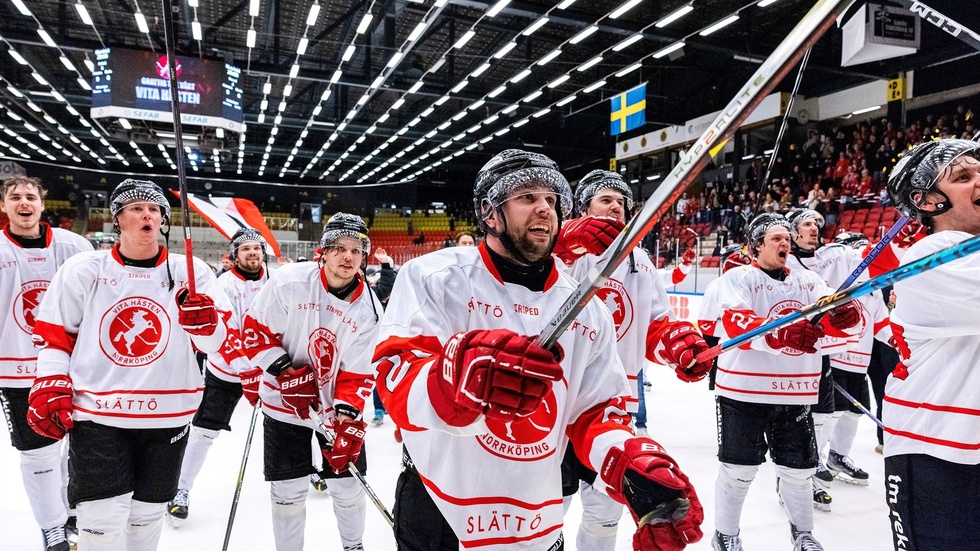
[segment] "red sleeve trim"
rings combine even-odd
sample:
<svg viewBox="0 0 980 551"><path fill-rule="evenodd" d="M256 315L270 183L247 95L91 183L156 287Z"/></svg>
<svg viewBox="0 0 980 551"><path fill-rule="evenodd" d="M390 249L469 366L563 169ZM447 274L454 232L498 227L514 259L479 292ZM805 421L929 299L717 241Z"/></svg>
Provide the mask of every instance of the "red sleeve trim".
<svg viewBox="0 0 980 551"><path fill-rule="evenodd" d="M44 349L50 347L64 352L71 355L73 351L77 338L77 334L68 334L62 325L57 325L42 321L37 321L34 327L32 339L36 348Z"/></svg>

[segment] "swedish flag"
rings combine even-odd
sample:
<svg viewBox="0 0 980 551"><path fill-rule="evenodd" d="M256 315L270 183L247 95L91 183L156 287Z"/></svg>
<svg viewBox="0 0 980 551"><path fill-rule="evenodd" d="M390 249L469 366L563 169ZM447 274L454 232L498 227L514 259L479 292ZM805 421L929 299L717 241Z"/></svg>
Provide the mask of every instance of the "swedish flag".
<svg viewBox="0 0 980 551"><path fill-rule="evenodd" d="M614 136L639 127L645 124L646 90L646 82L632 89L611 98L610 135Z"/></svg>

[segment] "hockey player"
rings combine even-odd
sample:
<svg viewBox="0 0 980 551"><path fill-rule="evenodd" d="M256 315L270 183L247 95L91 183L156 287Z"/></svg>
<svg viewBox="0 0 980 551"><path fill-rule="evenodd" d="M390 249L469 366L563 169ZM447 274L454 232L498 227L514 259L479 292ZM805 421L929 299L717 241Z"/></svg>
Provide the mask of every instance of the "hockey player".
<svg viewBox="0 0 980 551"><path fill-rule="evenodd" d="M38 376L30 392L27 421L37 433L60 440L70 430L68 498L77 511L80 550L154 550L159 542L166 502L174 498L190 420L202 397L202 380L192 348L214 353L225 341L226 327L222 318L231 308L226 298L216 290L214 274L203 261L193 259L197 294L189 294L186 261L157 243L163 224L169 224L170 207L161 189L153 182L126 179L111 194L109 207L121 242L111 250L81 253L69 259L56 273L41 303L33 337L38 348Z"/></svg>
<svg viewBox="0 0 980 551"><path fill-rule="evenodd" d="M36 375L37 352L31 340L40 301L58 267L75 253L93 250L88 240L66 230L51 227L40 221L46 192L39 179L16 176L3 181L1 208L10 221L4 228L0 241L0 265L5 267L0 283L0 309L14 315L0 318L0 340L5 351L4 357L0 359L0 398L12 444L18 451L24 485L33 514L41 529L46 549L50 551L68 551L65 526L69 519L65 489L66 472L63 467L62 443L36 433L27 425L28 393Z"/></svg>
<svg viewBox="0 0 980 551"><path fill-rule="evenodd" d="M976 549L980 523L976 500L980 487L980 417L978 353L980 342L980 297L976 280L980 269L980 255L973 254L928 270L895 285L896 305L890 316L901 360L887 381L883 410L886 493L895 550L918 551L964 551ZM920 144L902 157L893 169L886 188L897 210L922 222L930 233L910 247L902 262L909 263L980 234L980 144L970 140L948 139Z"/></svg>
<svg viewBox="0 0 980 551"><path fill-rule="evenodd" d="M532 342L578 284L555 268L552 252L562 217L572 210L570 187L554 162L543 155L508 149L493 157L477 174L474 192L475 212L486 237L478 247L452 247L404 263L382 323L381 339L375 353L380 393L392 418L402 430L407 455L395 494L395 537L400 550L479 548L487 551L561 549L562 506L559 471L566 445L571 443L581 464L598 473L594 485L628 507L639 524L633 548L677 551L700 539L703 513L694 489L676 464L655 441L632 436L625 402L631 391L615 348L615 332L608 310L593 301L586 305L551 351Z"/></svg>
<svg viewBox="0 0 980 551"><path fill-rule="evenodd" d="M265 240L259 231L249 228L240 228L232 237L229 254L233 261L232 268L217 279L217 288L227 296L232 306L231 316L227 321L228 333L225 343L219 350L208 355L206 363L204 392L201 404L194 416L187 445L182 462L177 494L167 507L168 520L176 528L188 517L189 493L211 446L222 430L231 430L230 423L235 408L243 394L253 407L257 404L261 370L250 365L242 349L241 329L245 314L255 296L269 278L265 265Z"/></svg>
<svg viewBox="0 0 980 551"><path fill-rule="evenodd" d="M635 419L637 430L646 431L645 409L638 415L643 395L641 377L644 364L648 360L672 365L681 380L696 381L704 377L710 368L710 361L700 365L692 362L695 355L708 347L699 333L688 321L670 321L670 304L656 269L646 253L638 247L611 276L596 296L610 309L616 332L616 348L627 374L631 392L627 402L627 410ZM633 206L632 191L618 173L594 169L581 179L575 193L575 203L581 217L564 225L555 251L563 261L570 264L569 273L576 280L584 279L625 223L627 214ZM622 505L594 487L596 473L583 466L570 446L563 464L563 489L566 511L574 492L580 492L583 506L583 516L576 542L577 549L614 550L619 519L622 515ZM575 255L571 250L584 247L588 254Z"/></svg>
<svg viewBox="0 0 980 551"><path fill-rule="evenodd" d="M364 490L346 467L351 461L365 474L368 460L362 450L366 424L362 418L365 401L371 394L374 384L371 356L377 336L382 306L361 276L361 264L370 253L370 242L364 222L356 215L337 213L326 222L320 243L322 254L319 261L286 265L278 270L255 298L244 322L244 344L252 364L263 368L259 393L264 414L264 476L271 483L272 521L276 547L280 551L302 550L304 546L305 506L312 471L310 441L320 422L336 434L333 446L322 452L334 472L320 474L329 478L327 488L331 496L343 547L346 551L361 550L366 510Z"/></svg>
<svg viewBox="0 0 980 551"><path fill-rule="evenodd" d="M856 331L861 320L859 310L851 302L834 310L817 326L804 319L766 336L719 355L715 388L716 396L720 469L715 488L716 529L712 545L715 550L741 549L739 530L742 505L768 448L777 472L777 491L789 518L794 550L817 551L823 549L813 536L813 509L810 504L810 480L817 463L810 406L817 402L821 365L817 343L826 332L841 338ZM725 341L834 292L814 272L786 268L790 249L790 224L780 214L764 213L757 216L747 227L747 241L756 261L751 265L732 268L706 287L698 323L703 331Z"/></svg>

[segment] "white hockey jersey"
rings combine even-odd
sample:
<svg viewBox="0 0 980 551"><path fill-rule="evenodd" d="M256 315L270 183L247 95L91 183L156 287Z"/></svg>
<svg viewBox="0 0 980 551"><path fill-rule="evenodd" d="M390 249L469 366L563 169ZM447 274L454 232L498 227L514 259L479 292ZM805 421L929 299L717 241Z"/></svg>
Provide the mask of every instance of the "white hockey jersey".
<svg viewBox="0 0 980 551"><path fill-rule="evenodd" d="M117 246L112 249L78 254L66 261L55 275L42 301L34 333L34 341L41 349L38 355L38 377L63 373L71 378L74 388L74 418L122 428L159 428L176 427L189 423L201 400L203 381L192 346L205 353L216 351L225 340L230 304L225 294L217 291L213 271L201 260L194 258L195 290L212 298L220 314L217 330L210 336L191 336L180 327L175 296L178 290L188 285L185 255L169 254L165 247L156 266L149 268L126 266L119 255ZM176 287L169 290L168 263Z"/></svg>
<svg viewBox="0 0 980 551"><path fill-rule="evenodd" d="M665 325L671 312L668 298L657 273L647 253L637 247L632 255L636 271L631 273L630 258L620 264L596 295L597 299L605 304L612 316L616 332L616 347L625 368L630 388L630 395L627 401L627 409L631 414L638 411L638 375L646 361L646 341L648 329L657 330L657 325ZM597 263L599 256L586 254L575 261L567 270L575 281L583 281ZM658 362L665 363L662 357L657 357Z"/></svg>
<svg viewBox="0 0 980 551"><path fill-rule="evenodd" d="M0 310L9 314L0 318L0 348L3 352L0 356L0 388L29 388L35 379L37 368L37 350L32 343L32 335L40 303L57 269L70 257L79 252L92 250L91 244L84 238L72 232L40 223L46 227L46 243L44 248L25 249L10 235L9 226L4 228L0 240Z"/></svg>
<svg viewBox="0 0 980 551"><path fill-rule="evenodd" d="M374 372L371 358L376 341L383 309L376 296L362 280L347 302L329 293L326 280L317 262L304 262L284 266L276 271L255 297L245 319L243 335L244 347L251 363L265 369L284 354L288 354L294 367L312 366L317 376L320 394L320 417L328 427L334 426L334 404L343 403L363 412L365 400L370 397L374 387ZM259 392L264 412L274 419L296 425L309 426L311 422L302 420L282 404L278 382L266 371Z"/></svg>
<svg viewBox="0 0 980 551"><path fill-rule="evenodd" d="M901 361L887 380L882 414L885 455L925 454L952 462L970 465L980 464L980 353L980 288L977 284L977 276L980 272L980 255L973 254L947 263L895 284L896 306L890 317ZM909 248L902 263L908 263L955 245L974 236L964 232L944 231L927 236Z"/></svg>
<svg viewBox="0 0 980 551"><path fill-rule="evenodd" d="M676 267L672 269L665 268L657 270L658 277L665 288L677 285L683 282L692 269L693 265L689 264L678 263Z"/></svg>
<svg viewBox="0 0 980 551"><path fill-rule="evenodd" d="M563 353L564 376L527 419L505 423L479 416L470 426L450 426L440 418L429 399L428 375L445 342L454 334L471 330L506 328L524 335L538 335L578 285L569 275L553 269L541 293L516 284L504 283L491 261L485 243L477 247L452 247L407 262L400 270L384 317L375 358L378 369L378 390L389 414L401 429L404 442L429 493L459 539L463 548L486 550L545 550L557 540L563 515L560 468L567 441L571 441L581 461L595 469L600 466L609 449L632 437L624 401L629 391L621 361L615 350L616 332L608 309L591 300L557 341ZM606 488L600 478L595 485Z"/></svg>
<svg viewBox="0 0 980 551"><path fill-rule="evenodd" d="M784 282L770 277L754 264L731 269L706 287L699 314L699 327L704 334L716 336L723 342L754 329L769 321L800 309L833 292L815 272L791 268ZM765 337L761 337L729 350L718 356L718 367L715 384L717 395L744 402L789 405L817 404L821 370L820 347L817 354L807 354L787 348L775 349L769 346ZM839 336L846 337L844 333L829 329ZM847 331L857 332L859 326Z"/></svg>
<svg viewBox="0 0 980 551"><path fill-rule="evenodd" d="M245 315L256 295L270 277L264 266L257 280L247 280L234 268L218 277L216 285L229 298L232 308L231 315L227 322L228 334L224 343L219 351L208 355L207 368L216 378L233 383L241 383L239 374L252 368L243 349L242 342L242 328Z"/></svg>

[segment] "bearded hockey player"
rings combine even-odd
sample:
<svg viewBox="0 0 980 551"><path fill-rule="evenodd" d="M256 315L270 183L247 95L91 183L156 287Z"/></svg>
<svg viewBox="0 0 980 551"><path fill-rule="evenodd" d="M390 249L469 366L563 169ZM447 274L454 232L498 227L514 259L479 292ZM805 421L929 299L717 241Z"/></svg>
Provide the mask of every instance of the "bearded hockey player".
<svg viewBox="0 0 980 551"><path fill-rule="evenodd" d="M400 549L454 549L477 546L486 550L547 550L561 547L562 507L560 464L569 441L582 465L598 473L594 485L628 507L639 526L634 539L634 548L676 551L700 539L703 513L694 489L669 455L653 439L633 437L625 402L630 393L626 375L615 349L615 331L607 309L595 302L589 302L549 351L533 342L578 283L556 269L551 255L562 217L569 215L573 204L569 185L551 158L518 150L506 150L493 157L478 173L474 188L474 210L487 237L478 247L447 248L407 262L400 271L385 316L376 353L379 392L392 419L401 428L407 454L396 492L395 535Z"/></svg>

